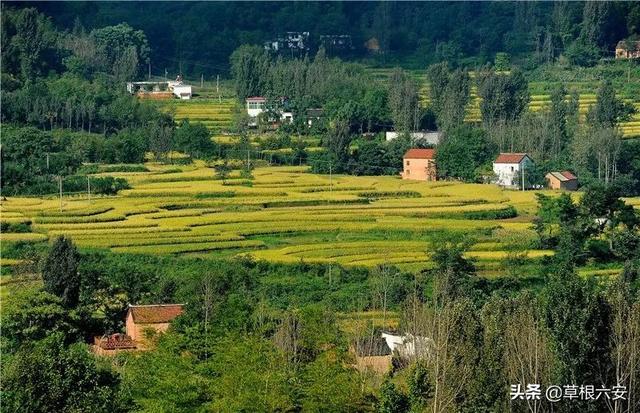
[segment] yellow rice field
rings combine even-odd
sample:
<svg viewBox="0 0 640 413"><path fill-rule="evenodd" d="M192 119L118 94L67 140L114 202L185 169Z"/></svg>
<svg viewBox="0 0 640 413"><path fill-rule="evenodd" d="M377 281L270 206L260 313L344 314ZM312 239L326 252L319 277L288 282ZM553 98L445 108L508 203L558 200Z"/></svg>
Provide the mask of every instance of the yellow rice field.
<svg viewBox="0 0 640 413"><path fill-rule="evenodd" d="M520 238L531 239L530 219L535 210L535 195L533 191L524 192L505 190L493 185L467 184L452 182L431 183L403 180L395 176L380 177L330 176L307 173L307 167L268 167L256 169L250 187L231 177L225 184L215 178L213 170L202 163L180 167L180 172L164 172L175 167L148 163L149 172L109 173L127 178L132 188L112 197L63 196L61 211L59 198L9 198L1 202L2 222L31 222L32 233L2 233L2 241L37 242L64 234L70 236L82 248L107 248L115 252L150 254L187 254L201 257L246 256L278 262L298 262L337 263L348 266L372 266L388 263L414 271L429 266L429 250L433 248L433 234L444 231L467 233L477 241L467 254L476 260L479 268L494 271L506 255L505 234L519 234ZM494 215L510 211L513 206L519 212L517 217L497 220ZM551 254L547 251L526 251L529 259Z"/></svg>

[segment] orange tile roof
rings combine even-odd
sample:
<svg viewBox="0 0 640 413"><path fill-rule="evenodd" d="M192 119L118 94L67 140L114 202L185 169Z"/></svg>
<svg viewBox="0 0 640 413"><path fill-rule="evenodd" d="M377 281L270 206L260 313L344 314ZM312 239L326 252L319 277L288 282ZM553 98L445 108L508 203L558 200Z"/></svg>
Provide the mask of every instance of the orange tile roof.
<svg viewBox="0 0 640 413"><path fill-rule="evenodd" d="M133 317L134 322L141 324L163 323L167 323L173 320L183 312L183 304L158 304L156 305L130 305L129 310Z"/></svg>
<svg viewBox="0 0 640 413"><path fill-rule="evenodd" d="M435 159L435 149L424 149L412 148L405 153L403 158L408 159Z"/></svg>
<svg viewBox="0 0 640 413"><path fill-rule="evenodd" d="M494 162L495 163L520 163L525 156L529 157L528 156L528 154L524 153L500 153L499 155Z"/></svg>

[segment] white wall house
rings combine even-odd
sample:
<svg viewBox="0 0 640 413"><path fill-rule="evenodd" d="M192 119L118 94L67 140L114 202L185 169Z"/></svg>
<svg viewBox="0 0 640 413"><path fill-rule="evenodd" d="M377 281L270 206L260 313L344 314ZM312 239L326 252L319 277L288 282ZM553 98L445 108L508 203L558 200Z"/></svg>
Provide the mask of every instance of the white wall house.
<svg viewBox="0 0 640 413"><path fill-rule="evenodd" d="M262 97L248 97L246 100L246 108L248 116L250 117L249 126L257 126L257 117L265 111L266 105L266 98Z"/></svg>
<svg viewBox="0 0 640 413"><path fill-rule="evenodd" d="M526 174L527 168L533 165L533 160L525 153L500 153L499 155L493 163L493 171L496 176L495 184L496 183L501 186L512 188L516 188L521 187L522 183L518 180L521 177L520 172L523 168Z"/></svg>

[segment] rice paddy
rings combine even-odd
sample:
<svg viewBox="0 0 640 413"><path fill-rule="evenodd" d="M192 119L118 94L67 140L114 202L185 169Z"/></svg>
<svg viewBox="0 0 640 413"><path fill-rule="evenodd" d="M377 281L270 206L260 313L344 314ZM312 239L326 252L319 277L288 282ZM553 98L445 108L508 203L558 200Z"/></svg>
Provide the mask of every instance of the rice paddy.
<svg viewBox="0 0 640 413"><path fill-rule="evenodd" d="M405 270L416 271L429 267L429 254L442 231L451 231L469 234L476 241L466 255L475 260L480 271L487 275L499 275L504 268L502 263L510 250L510 234L517 234L519 240L524 240L523 253L530 261L549 255L550 251L527 249L526 244L535 237L530 227L531 214L535 212L535 193L505 190L493 185L407 181L392 176L382 177L329 176L308 173L306 167L274 167L256 168L251 185L232 185L238 179L233 177L224 183L215 179L213 170L200 162L178 168L149 163L145 172L108 173L126 177L132 188L112 197L63 196L61 211L59 198L9 198L1 202L2 222L30 222L31 233L2 233L2 241L42 242L63 234L69 236L82 248L103 248L119 253L192 255L200 257L249 257L277 262L335 263L347 266L375 266L381 264L393 264ZM519 215L514 217L513 207Z"/></svg>

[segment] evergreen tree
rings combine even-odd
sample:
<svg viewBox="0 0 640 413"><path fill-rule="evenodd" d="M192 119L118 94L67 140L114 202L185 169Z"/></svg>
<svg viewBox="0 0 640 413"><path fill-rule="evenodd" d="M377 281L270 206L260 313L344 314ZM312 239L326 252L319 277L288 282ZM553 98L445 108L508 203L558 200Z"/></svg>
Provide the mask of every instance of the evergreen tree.
<svg viewBox="0 0 640 413"><path fill-rule="evenodd" d="M81 284L81 279L78 270L78 264L79 256L75 246L70 238L63 236L59 236L54 242L46 259L43 270L43 278L45 290L61 298L63 306L70 308L76 307L78 303Z"/></svg>

